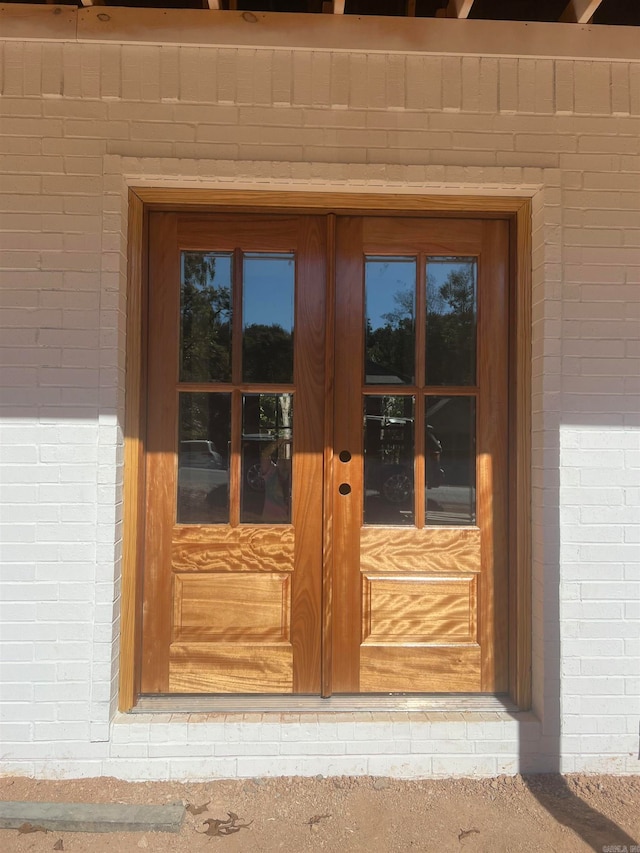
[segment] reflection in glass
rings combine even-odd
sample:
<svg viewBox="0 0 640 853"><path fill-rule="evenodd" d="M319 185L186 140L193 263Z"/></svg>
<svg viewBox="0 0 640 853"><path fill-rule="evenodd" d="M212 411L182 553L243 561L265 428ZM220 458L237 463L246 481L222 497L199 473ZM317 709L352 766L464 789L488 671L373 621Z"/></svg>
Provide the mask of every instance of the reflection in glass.
<svg viewBox="0 0 640 853"><path fill-rule="evenodd" d="M243 274L243 381L248 382L291 382L293 378L294 278L295 280L294 254L272 254L248 253L244 255Z"/></svg>
<svg viewBox="0 0 640 853"><path fill-rule="evenodd" d="M247 394L243 396L242 435L242 476L240 521L246 523L291 523L291 474L293 427L293 394Z"/></svg>
<svg viewBox="0 0 640 853"><path fill-rule="evenodd" d="M416 262L414 258L400 257L370 257L365 259L365 299L366 321L365 333L366 363L366 384L413 384L415 372L415 314Z"/></svg>
<svg viewBox="0 0 640 853"><path fill-rule="evenodd" d="M409 525L414 524L414 396L367 396L365 400L364 423L364 477L365 485L364 508L364 524Z"/></svg>
<svg viewBox="0 0 640 853"><path fill-rule="evenodd" d="M476 379L477 263L475 258L440 258L432 257L427 260L426 279L427 286L426 301L426 384L446 386L475 385Z"/></svg>
<svg viewBox="0 0 640 853"><path fill-rule="evenodd" d="M476 402L474 397L442 397L430 396L425 399L426 415L426 503L425 523L431 525L476 525L476 447L475 440Z"/></svg>
<svg viewBox="0 0 640 853"><path fill-rule="evenodd" d="M180 331L180 381L187 382L230 381L231 375L232 257L230 253L183 252L181 256Z"/></svg>
<svg viewBox="0 0 640 853"><path fill-rule="evenodd" d="M181 392L179 397L177 508L177 522L184 524L223 524L229 522L228 470L231 424L230 407L231 395L226 393L191 393Z"/></svg>

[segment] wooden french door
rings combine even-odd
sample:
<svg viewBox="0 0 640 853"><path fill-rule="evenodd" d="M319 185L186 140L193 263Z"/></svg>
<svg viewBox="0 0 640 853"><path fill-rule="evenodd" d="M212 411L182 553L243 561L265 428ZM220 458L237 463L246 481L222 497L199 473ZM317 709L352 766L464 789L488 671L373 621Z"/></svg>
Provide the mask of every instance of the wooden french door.
<svg viewBox="0 0 640 853"><path fill-rule="evenodd" d="M497 692L507 689L507 466L508 226L506 221L310 215L151 213L149 225L149 257L145 536L141 671L141 693L277 694Z"/></svg>
<svg viewBox="0 0 640 853"><path fill-rule="evenodd" d="M366 217L343 217L337 228L333 536L333 644L332 691L337 692L500 692L507 689L507 358L508 326L507 279L508 229L504 221Z"/></svg>

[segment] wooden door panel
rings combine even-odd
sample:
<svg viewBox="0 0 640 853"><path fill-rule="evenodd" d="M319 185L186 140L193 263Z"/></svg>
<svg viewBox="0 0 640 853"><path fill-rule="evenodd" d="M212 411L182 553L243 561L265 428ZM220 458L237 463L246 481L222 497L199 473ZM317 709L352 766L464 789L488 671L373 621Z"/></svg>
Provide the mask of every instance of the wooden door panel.
<svg viewBox="0 0 640 853"><path fill-rule="evenodd" d="M247 247L247 251L287 252L299 245L302 218L296 215L276 214L267 215L230 213L223 216L206 217L199 214L182 213L179 218L177 234L181 248L190 251L210 251L214 246L217 251L232 251L240 246ZM309 217L308 222L316 220L320 217Z"/></svg>
<svg viewBox="0 0 640 853"><path fill-rule="evenodd" d="M232 528L211 526L194 528L179 527L175 530L172 542L172 565L175 571L186 572L211 571L220 572L293 572L295 533L293 527L286 526L281 529L248 527Z"/></svg>
<svg viewBox="0 0 640 853"><path fill-rule="evenodd" d="M293 680L293 652L290 644L279 645L224 643L176 643L171 646L170 657L169 692L180 693L246 694L251 693L291 693Z"/></svg>
<svg viewBox="0 0 640 853"><path fill-rule="evenodd" d="M243 644L262 642L288 643L290 639L290 575L221 573L191 574L176 574L174 576L174 604L172 642L237 642Z"/></svg>
<svg viewBox="0 0 640 853"><path fill-rule="evenodd" d="M478 692L482 689L480 675L481 651L479 646L459 647L378 645L363 645L361 651L360 691L367 693L396 692L469 693ZM411 685L418 685L412 689Z"/></svg>
<svg viewBox="0 0 640 853"><path fill-rule="evenodd" d="M363 574L363 643L368 645L421 644L477 643L476 618L477 575L448 577L397 575L391 577Z"/></svg>
<svg viewBox="0 0 640 853"><path fill-rule="evenodd" d="M362 250L368 254L382 249L387 253L409 254L423 252L433 255L456 256L479 253L482 242L483 222L479 220L453 219L426 219L409 217L367 217L363 220L362 237Z"/></svg>
<svg viewBox="0 0 640 853"><path fill-rule="evenodd" d="M362 573L377 572L441 573L480 572L480 531L477 527L461 528L435 528L428 530L430 548L425 548L425 532L417 529L394 529L392 535L387 527L362 527L360 531L360 564Z"/></svg>

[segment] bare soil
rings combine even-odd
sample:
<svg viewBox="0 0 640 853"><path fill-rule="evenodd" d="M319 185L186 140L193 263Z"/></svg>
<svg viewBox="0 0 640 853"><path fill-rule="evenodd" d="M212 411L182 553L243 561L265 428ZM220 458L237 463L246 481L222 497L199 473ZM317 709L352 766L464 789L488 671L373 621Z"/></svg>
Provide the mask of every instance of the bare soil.
<svg viewBox="0 0 640 853"><path fill-rule="evenodd" d="M640 777L544 775L475 780L467 779L409 781L364 777L258 779L201 783L128 783L112 778L48 781L14 777L0 778L1 800L151 804L182 802L190 807L180 833L119 833L101 834L0 830L1 853L62 850L77 853L126 853L145 849L152 853L272 853L301 853L318 850L381 853L416 851L464 851L577 853L583 851L640 853Z"/></svg>

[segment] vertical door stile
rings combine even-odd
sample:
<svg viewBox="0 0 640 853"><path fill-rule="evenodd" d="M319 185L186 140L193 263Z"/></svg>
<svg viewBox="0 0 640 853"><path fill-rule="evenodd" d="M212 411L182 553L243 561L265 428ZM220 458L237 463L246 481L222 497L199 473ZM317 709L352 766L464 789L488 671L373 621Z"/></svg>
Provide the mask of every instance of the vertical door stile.
<svg viewBox="0 0 640 853"><path fill-rule="evenodd" d="M333 558L333 509L335 449L334 441L335 309L336 220L335 213L327 215L326 264L325 353L324 388L324 407L323 502L323 549L322 572L322 641L321 696L325 698L331 697L333 690L332 676L333 595L334 569Z"/></svg>
<svg viewBox="0 0 640 853"><path fill-rule="evenodd" d="M300 218L300 238L297 256L296 289L296 325L294 335L295 356L294 449L294 478L297 488L293 495L293 525L295 533L295 568L293 576L291 634L294 666L293 677L293 691L297 693L321 693L322 585L323 500L324 404L325 334L326 222L322 216Z"/></svg>
<svg viewBox="0 0 640 853"><path fill-rule="evenodd" d="M363 368L363 288L362 219L355 217L341 218L336 238L336 310L334 443L333 534L334 571L333 586L333 693L357 692L359 688L361 626L362 618L360 583L359 532L362 507L363 478L361 388ZM344 452L350 454L350 461L342 462L339 455Z"/></svg>

